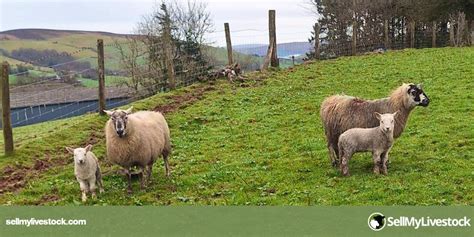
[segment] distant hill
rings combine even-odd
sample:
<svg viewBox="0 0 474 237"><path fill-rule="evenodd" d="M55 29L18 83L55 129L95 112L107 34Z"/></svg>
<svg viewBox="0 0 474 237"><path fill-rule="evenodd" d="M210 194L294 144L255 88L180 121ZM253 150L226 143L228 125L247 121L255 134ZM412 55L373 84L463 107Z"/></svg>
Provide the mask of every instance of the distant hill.
<svg viewBox="0 0 474 237"><path fill-rule="evenodd" d="M59 53L67 53L76 59L81 59L90 63L95 68L97 64L97 54L96 50L97 44L97 39L104 39L104 44L110 46L105 48L106 66L107 69L119 69L119 53L115 47L109 47L116 41L125 40L126 35L122 34L117 34L106 32L84 31L62 30L40 29L19 29L0 32L0 56L2 56L2 61L5 60L14 66L22 62L10 57L11 51L23 48L31 48L39 51L46 50L55 50Z"/></svg>
<svg viewBox="0 0 474 237"><path fill-rule="evenodd" d="M278 57L283 58L288 58L294 55L295 56L303 55L311 50L313 46L307 42L293 42L289 43L282 43L277 45ZM241 53L253 55L264 56L266 55L268 49L268 45L262 44L249 44L247 45L237 45L233 46L234 50Z"/></svg>
<svg viewBox="0 0 474 237"><path fill-rule="evenodd" d="M82 59L79 61L88 61L94 69L97 64L97 53L96 51L97 39L103 39L106 46L105 51L105 63L106 69L115 70L120 70L120 55L117 49L111 45L116 41L125 42L126 34L116 34L107 32L87 31L62 30L42 29L19 29L0 32L0 53L1 61L8 61L13 67L24 62L18 60L10 57L11 51L23 48L29 48L37 50L55 50L60 53L66 52L70 54L76 59ZM211 57L211 63L213 66L220 67L227 64L227 52L225 48L213 47L207 47L203 50ZM237 53L233 57L241 63L244 70L254 70L259 68L263 58ZM262 47L266 49L266 45L250 45L253 47Z"/></svg>
<svg viewBox="0 0 474 237"><path fill-rule="evenodd" d="M101 35L111 37L123 37L127 35L121 34L117 34L108 32L92 31L87 31L65 30L43 29L14 29L16 30L11 30L0 32L0 40L18 39L21 40L46 40L54 38L60 38L66 36L81 34L86 35Z"/></svg>

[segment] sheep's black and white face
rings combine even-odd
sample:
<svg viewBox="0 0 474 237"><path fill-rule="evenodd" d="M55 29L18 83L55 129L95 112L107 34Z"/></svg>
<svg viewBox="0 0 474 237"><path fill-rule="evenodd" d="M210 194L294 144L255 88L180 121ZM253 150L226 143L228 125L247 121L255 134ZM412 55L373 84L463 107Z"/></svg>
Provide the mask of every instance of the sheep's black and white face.
<svg viewBox="0 0 474 237"><path fill-rule="evenodd" d="M410 102L412 105L417 106L421 106L426 107L429 105L430 101L428 97L424 92L421 86L422 85L418 85L410 84L407 92L409 96Z"/></svg>
<svg viewBox="0 0 474 237"><path fill-rule="evenodd" d="M110 117L112 121L115 130L117 134L120 138L126 136L127 132L128 115L132 112L132 107L127 110L126 110L105 111Z"/></svg>

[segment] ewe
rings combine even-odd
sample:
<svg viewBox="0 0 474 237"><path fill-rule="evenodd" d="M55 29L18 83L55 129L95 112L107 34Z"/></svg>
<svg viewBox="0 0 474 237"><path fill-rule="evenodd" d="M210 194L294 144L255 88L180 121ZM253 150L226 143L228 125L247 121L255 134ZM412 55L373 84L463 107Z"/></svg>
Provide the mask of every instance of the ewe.
<svg viewBox="0 0 474 237"><path fill-rule="evenodd" d="M326 98L321 105L320 114L323 124L327 141L327 145L332 164L335 168L339 164L338 150L338 139L340 135L347 130L353 128L368 128L378 126L379 121L373 117L373 112L384 113L392 113L399 110L399 116L395 119L394 137L397 138L401 135L406 124L410 113L416 106L421 106L425 107L429 105L430 100L424 92L420 85L408 84L404 84L394 90L391 95L387 98L375 100L365 100L349 96L345 96L337 95Z"/></svg>
<svg viewBox="0 0 474 237"><path fill-rule="evenodd" d="M166 176L170 176L170 170L168 162L168 157L171 152L170 134L167 122L160 112L142 111L131 114L132 108L127 110L105 111L110 117L105 127L107 154L108 159L113 163L118 165L124 168L127 175L128 183L128 193L132 193L131 182L131 168L136 166L142 170L141 187L144 188L150 180L152 172L152 167L158 156L163 155Z"/></svg>
<svg viewBox="0 0 474 237"><path fill-rule="evenodd" d="M100 193L104 192L103 188L100 167L97 159L95 155L91 151L93 145L88 145L84 148L78 148L74 149L67 147L66 148L68 152L74 155L74 171L76 178L79 183L82 194L82 201L85 202L87 201L87 194L89 191L92 192L92 198L96 199L96 183L99 188Z"/></svg>
<svg viewBox="0 0 474 237"><path fill-rule="evenodd" d="M338 145L339 151L339 157L341 157L341 162L340 166L343 176L349 176L349 172L348 163L354 153L359 152L372 151L374 166L373 170L376 175L382 173L387 176L387 169L388 153L393 145L394 137L394 130L395 118L398 113L398 111L392 114L380 114L375 111L376 118L380 121L380 125L378 127L370 128L353 128L346 131L339 137Z"/></svg>

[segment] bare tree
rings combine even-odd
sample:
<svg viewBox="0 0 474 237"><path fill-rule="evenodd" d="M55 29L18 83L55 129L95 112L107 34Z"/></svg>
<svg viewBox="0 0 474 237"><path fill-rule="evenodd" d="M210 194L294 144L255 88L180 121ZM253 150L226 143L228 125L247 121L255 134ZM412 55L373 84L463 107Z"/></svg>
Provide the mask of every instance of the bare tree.
<svg viewBox="0 0 474 237"><path fill-rule="evenodd" d="M200 44L205 44L205 35L213 31L213 23L210 12L207 11L207 3L194 0L188 0L185 4L181 4L175 0L171 5L171 9L175 19L177 37L183 41L189 38Z"/></svg>
<svg viewBox="0 0 474 237"><path fill-rule="evenodd" d="M125 43L117 40L115 42L115 46L120 54L121 61L121 65L123 69L129 77L130 79L123 82L126 86L132 89L136 92L139 90L142 79L141 77L144 71L139 62L141 57L142 58L144 54L142 45L138 38L133 36L127 36Z"/></svg>
<svg viewBox="0 0 474 237"><path fill-rule="evenodd" d="M174 88L177 85L186 85L189 81L193 81L207 72L209 63L203 53L203 46L206 33L211 32L213 25L210 14L207 10L207 4L193 0L188 0L184 3L174 0L157 3L150 14L144 16L135 29L136 36L130 38L128 46L131 49L118 49L121 53L123 65L132 77L132 79L129 86L137 92L141 88L151 93L155 93L162 90ZM137 67L139 61L141 66Z"/></svg>

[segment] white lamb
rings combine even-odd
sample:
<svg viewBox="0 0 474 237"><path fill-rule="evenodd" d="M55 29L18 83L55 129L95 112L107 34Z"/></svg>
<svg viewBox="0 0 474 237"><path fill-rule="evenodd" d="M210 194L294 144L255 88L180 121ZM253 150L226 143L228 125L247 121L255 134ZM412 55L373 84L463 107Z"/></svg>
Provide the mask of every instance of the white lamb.
<svg viewBox="0 0 474 237"><path fill-rule="evenodd" d="M375 111L376 118L380 121L380 125L378 127L370 128L353 128L346 131L340 135L338 143L339 154L341 158L341 162L340 166L342 174L345 176L350 176L349 172L348 163L354 153L361 152L371 151L373 156L374 168L373 170L375 174L382 174L387 175L387 168L388 154L394 142L394 126L395 116L397 115L398 111L394 113L380 114Z"/></svg>
<svg viewBox="0 0 474 237"><path fill-rule="evenodd" d="M92 194L92 198L95 199L96 197L96 183L99 188L100 193L104 192L103 188L100 168L97 157L91 152L92 145L88 145L84 148L78 148L74 149L67 147L66 148L68 152L74 155L74 171L76 178L79 183L82 194L82 201L85 202L87 201L87 193L90 191Z"/></svg>

